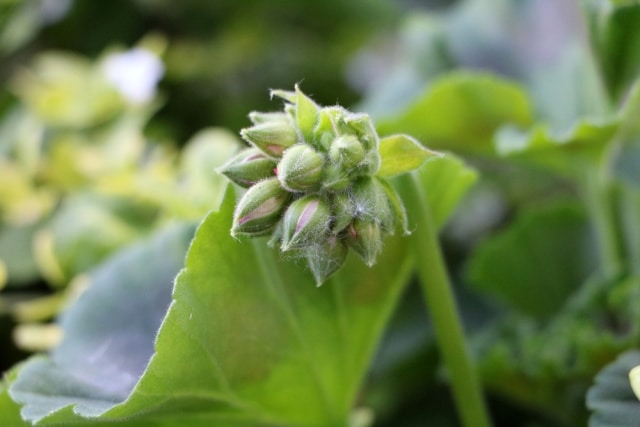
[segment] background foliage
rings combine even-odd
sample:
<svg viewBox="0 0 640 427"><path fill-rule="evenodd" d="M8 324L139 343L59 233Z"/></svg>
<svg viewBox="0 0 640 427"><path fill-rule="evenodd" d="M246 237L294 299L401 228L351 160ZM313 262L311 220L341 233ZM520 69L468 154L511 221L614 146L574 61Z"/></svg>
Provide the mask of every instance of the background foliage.
<svg viewBox="0 0 640 427"><path fill-rule="evenodd" d="M337 103L373 114L380 134L409 133L430 148L448 152L445 158L430 161L419 177L433 205L461 310L496 426L632 425L639 408L625 374L636 363L640 334L640 159L639 138L640 6L636 1L471 0L463 2L375 1L111 1L108 6L80 0L0 0L0 370L7 373L0 387L0 425L24 426L16 400L29 422L95 424L83 416L119 420L119 425L232 425L372 425L378 426L457 425L431 328L410 271L421 255L411 253L399 236L387 241L379 264L370 271L352 258L340 274L318 290L300 263L279 258L261 243L236 242L227 235L234 196L214 170L241 147L236 131L248 125L247 112L279 109L267 97L268 88L292 88L296 82L320 104ZM105 72L115 58L128 58L124 76L150 92L133 93ZM160 79L135 80L138 67ZM142 51L156 60L134 58L126 55ZM51 350L50 355L26 359L34 353ZM296 380L309 374L313 384Z"/></svg>

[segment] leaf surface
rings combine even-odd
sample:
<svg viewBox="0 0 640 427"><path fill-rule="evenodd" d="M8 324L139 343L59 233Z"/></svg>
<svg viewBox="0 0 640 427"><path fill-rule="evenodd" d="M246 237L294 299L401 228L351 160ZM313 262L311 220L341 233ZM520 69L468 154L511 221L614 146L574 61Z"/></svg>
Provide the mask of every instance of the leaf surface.
<svg viewBox="0 0 640 427"><path fill-rule="evenodd" d="M586 402L588 408L594 411L589 421L589 427L624 427L637 424L640 417L640 402L634 394L629 381L629 371L636 366L640 365L640 352L634 350L622 354L618 359L607 366L596 376L594 384L588 392Z"/></svg>
<svg viewBox="0 0 640 427"><path fill-rule="evenodd" d="M319 289L301 261L282 259L261 240L237 241L229 236L234 204L233 196L228 192L219 212L210 214L199 227L187 255L186 266L176 278L171 305L158 332L153 357L148 347L139 352L132 346L125 348L109 343L128 329L120 322L145 321L145 309L127 313L116 311L120 304L166 307L128 289L139 285L157 264L172 245L170 240L152 241L139 251L142 257L111 269L112 297L93 293L97 287L93 286L69 313L77 313L67 324L67 342L51 358L38 357L25 364L11 390L13 398L24 404L23 415L41 425L77 422L134 420L159 423L178 422L182 425L269 426L306 426L347 425L349 415L383 329L411 272L413 259L404 246L402 237L387 238L379 264L369 269L355 256L349 256L345 266ZM454 156L431 161L420 173L439 223L443 223L475 175ZM150 328L137 339L148 344L154 335ZM94 311L111 313L112 320L94 319ZM82 364L82 358L92 360L91 369ZM141 354L152 358L144 368Z"/></svg>
<svg viewBox="0 0 640 427"><path fill-rule="evenodd" d="M583 211L576 206L563 204L525 213L518 217L510 227L483 242L477 249L469 264L469 280L476 289L491 295L509 306L523 313L537 317L545 317L551 315L563 305L569 295L580 286L589 274L594 263L594 255L590 251L592 237L588 221Z"/></svg>
<svg viewBox="0 0 640 427"><path fill-rule="evenodd" d="M475 152L492 152L491 142L493 133L502 125L509 123L524 127L532 122L532 109L526 94L518 85L488 74L455 73L439 79L427 88L423 94L400 115L379 122L377 128L380 134L390 134L398 132L405 132L414 136L426 146L435 149L456 149Z"/></svg>
<svg viewBox="0 0 640 427"><path fill-rule="evenodd" d="M24 404L22 415L34 421L48 416L50 412L75 405L75 411L82 414L96 414L125 399L139 378L154 350L154 337L169 304L173 278L182 265L188 243L193 233L193 225L174 226L145 244L140 244L123 251L92 273L89 288L74 306L61 317L60 323L65 332L65 339L50 357L37 357L24 365L10 390L12 398Z"/></svg>
<svg viewBox="0 0 640 427"><path fill-rule="evenodd" d="M381 166L377 174L378 176L387 177L401 174L418 168L428 159L441 155L424 147L415 139L405 134L399 134L386 137L380 140L379 152L381 157Z"/></svg>
<svg viewBox="0 0 640 427"><path fill-rule="evenodd" d="M495 137L495 144L498 154L546 168L560 174L576 175L583 172L585 165L589 167L601 160L606 149L618 131L619 121L613 118L606 120L597 120L581 119L565 132L554 132L545 125L537 125L525 133L511 126L505 126L498 131Z"/></svg>
<svg viewBox="0 0 640 427"><path fill-rule="evenodd" d="M640 5L636 2L628 1L601 0L587 3L591 25L591 36L606 83L611 94L618 99L623 96L627 89L640 73Z"/></svg>

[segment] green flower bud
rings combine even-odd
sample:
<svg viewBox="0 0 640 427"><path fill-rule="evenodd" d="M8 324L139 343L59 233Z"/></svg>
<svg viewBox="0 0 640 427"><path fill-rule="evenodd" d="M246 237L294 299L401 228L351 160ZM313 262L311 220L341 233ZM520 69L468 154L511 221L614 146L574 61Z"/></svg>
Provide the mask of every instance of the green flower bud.
<svg viewBox="0 0 640 427"><path fill-rule="evenodd" d="M352 199L347 192L339 193L334 196L331 204L333 216L333 222L332 227L334 234L338 234L348 226L354 218L355 214L355 205Z"/></svg>
<svg viewBox="0 0 640 427"><path fill-rule="evenodd" d="M277 166L277 175L283 187L292 192L305 191L316 189L319 187L322 178L324 158L309 146L304 144L298 144L289 148L285 151L281 160Z"/></svg>
<svg viewBox="0 0 640 427"><path fill-rule="evenodd" d="M386 191L382 184L375 178L371 177L367 177L361 179L354 185L352 199L355 205L355 209L354 216L368 222L376 222L380 224L384 232L389 233L393 233L395 228L395 215L390 202Z"/></svg>
<svg viewBox="0 0 640 427"><path fill-rule="evenodd" d="M281 120L277 121L269 121L252 126L241 130L241 136L247 141L267 155L274 158L280 158L284 150L297 142L298 137L295 128L286 120Z"/></svg>
<svg viewBox="0 0 640 427"><path fill-rule="evenodd" d="M332 123L337 135L354 134L346 124L345 117L350 114L347 110L342 107L338 106L334 106L330 107L326 107L323 109L331 118Z"/></svg>
<svg viewBox="0 0 640 427"><path fill-rule="evenodd" d="M366 152L365 157L363 161L360 166L362 176L363 175L375 175L380 168L381 163L381 159L378 150L370 150Z"/></svg>
<svg viewBox="0 0 640 427"><path fill-rule="evenodd" d="M302 249L323 242L327 238L331 217L329 209L324 200L316 196L307 196L293 202L286 211L283 220L283 233L281 250L286 251L292 249Z"/></svg>
<svg viewBox="0 0 640 427"><path fill-rule="evenodd" d="M348 171L346 171L338 165L333 164L329 164L325 167L325 171L323 181L323 186L326 190L335 192L339 192L345 190L351 183L348 175Z"/></svg>
<svg viewBox="0 0 640 427"><path fill-rule="evenodd" d="M329 149L329 157L331 161L338 164L345 169L350 169L358 165L363 160L365 153L363 146L355 136L351 135L344 135L334 140Z"/></svg>
<svg viewBox="0 0 640 427"><path fill-rule="evenodd" d="M370 267L374 265L376 259L382 248L382 233L379 225L375 222L360 219L356 218L347 229L346 240L349 246L359 255L366 265Z"/></svg>
<svg viewBox="0 0 640 427"><path fill-rule="evenodd" d="M280 186L279 182L275 177L258 183L252 187L243 195L235 209L231 234L234 236L242 235L257 236L265 234L271 231L280 219L283 211L285 209L291 195Z"/></svg>
<svg viewBox="0 0 640 427"><path fill-rule="evenodd" d="M378 151L379 139L377 133L369 115L362 113L348 113L344 118L344 120L351 133L355 134L364 146L365 150L370 151Z"/></svg>
<svg viewBox="0 0 640 427"><path fill-rule="evenodd" d="M218 171L235 183L243 187L247 188L267 178L275 176L276 162L272 159L267 157L259 150L255 148L249 148L242 151L232 158L225 164Z"/></svg>
<svg viewBox="0 0 640 427"><path fill-rule="evenodd" d="M335 237L329 237L323 244L309 248L306 252L306 257L309 267L313 274L317 284L319 286L331 275L343 265L346 259L348 252L348 247L344 242Z"/></svg>

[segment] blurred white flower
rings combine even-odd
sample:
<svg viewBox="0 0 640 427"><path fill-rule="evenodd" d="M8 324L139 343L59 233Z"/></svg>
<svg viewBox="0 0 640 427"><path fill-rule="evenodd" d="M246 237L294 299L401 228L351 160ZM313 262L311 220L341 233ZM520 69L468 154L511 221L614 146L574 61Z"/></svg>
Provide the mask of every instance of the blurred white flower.
<svg viewBox="0 0 640 427"><path fill-rule="evenodd" d="M156 87L164 72L164 67L160 59L153 53L145 49L139 48L135 48L126 52L111 55L105 61L103 65L103 70L107 78L121 93L127 100L133 104L139 104L147 102L153 98L156 92Z"/></svg>

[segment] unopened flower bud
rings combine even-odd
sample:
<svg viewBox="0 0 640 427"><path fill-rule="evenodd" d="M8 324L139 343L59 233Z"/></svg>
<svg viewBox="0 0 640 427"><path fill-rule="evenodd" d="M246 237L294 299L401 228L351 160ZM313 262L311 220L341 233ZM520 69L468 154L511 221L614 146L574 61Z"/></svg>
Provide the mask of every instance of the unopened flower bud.
<svg viewBox="0 0 640 427"><path fill-rule="evenodd" d="M349 186L351 182L348 175L348 171L346 171L338 165L334 164L328 164L325 169L323 180L323 187L327 190L335 192L336 191L343 191Z"/></svg>
<svg viewBox="0 0 640 427"><path fill-rule="evenodd" d="M283 220L283 233L281 250L286 251L292 249L300 249L314 245L325 240L329 229L329 225L331 218L330 212L326 202L322 198L315 196L307 196L293 202L286 211Z"/></svg>
<svg viewBox="0 0 640 427"><path fill-rule="evenodd" d="M395 229L395 215L385 189L377 179L372 177L361 178L354 186L352 198L355 205L355 216L367 222L376 222L380 224L384 232L393 233Z"/></svg>
<svg viewBox="0 0 640 427"><path fill-rule="evenodd" d="M371 176L376 174L380 168L381 163L381 159L378 151L373 149L365 152L365 157L360 166L361 172L363 175L367 175Z"/></svg>
<svg viewBox="0 0 640 427"><path fill-rule="evenodd" d="M275 158L280 158L284 150L297 142L297 134L293 126L285 119L280 121L269 121L252 126L241 130L241 135L245 140L253 145L268 156Z"/></svg>
<svg viewBox="0 0 640 427"><path fill-rule="evenodd" d="M369 115L362 113L350 113L343 119L351 132L358 136L366 151L372 150L377 152L379 143L377 133Z"/></svg>
<svg viewBox="0 0 640 427"><path fill-rule="evenodd" d="M277 175L283 187L294 192L312 190L318 188L322 177L324 160L322 156L306 144L298 144L291 147L285 151L281 160L277 166Z"/></svg>
<svg viewBox="0 0 640 427"><path fill-rule="evenodd" d="M240 200L235 210L231 233L235 236L240 235L258 236L270 232L280 219L283 211L290 197L289 193L284 190L276 178L272 178L261 182L249 188Z"/></svg>
<svg viewBox="0 0 640 427"><path fill-rule="evenodd" d="M335 194L332 200L331 207L332 207L333 219L332 227L334 234L338 234L348 226L354 218L355 212L355 205L352 199L347 192Z"/></svg>
<svg viewBox="0 0 640 427"><path fill-rule="evenodd" d="M346 259L348 252L348 247L344 242L334 237L330 237L328 240L317 246L310 248L306 251L306 257L309 267L313 274L317 284L319 286L331 275L343 265Z"/></svg>
<svg viewBox="0 0 640 427"><path fill-rule="evenodd" d="M348 244L361 258L369 267L373 266L378 255L382 248L382 233L379 225L375 222L364 220L356 218L350 225L347 231L347 235L346 240Z"/></svg>
<svg viewBox="0 0 640 427"><path fill-rule="evenodd" d="M364 149L357 137L350 135L345 135L335 139L332 143L329 150L329 159L337 164L346 169L350 169L358 165L363 160L365 153Z"/></svg>
<svg viewBox="0 0 640 427"><path fill-rule="evenodd" d="M218 170L218 171L235 183L243 187L247 188L267 178L276 176L274 170L276 166L276 161L268 157L258 149L254 148L249 148L242 151L232 158Z"/></svg>

